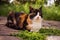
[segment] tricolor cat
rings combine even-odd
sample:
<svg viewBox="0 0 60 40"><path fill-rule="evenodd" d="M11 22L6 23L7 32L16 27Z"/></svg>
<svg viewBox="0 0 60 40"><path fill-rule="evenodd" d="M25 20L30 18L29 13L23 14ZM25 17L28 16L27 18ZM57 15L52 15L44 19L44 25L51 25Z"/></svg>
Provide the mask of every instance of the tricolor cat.
<svg viewBox="0 0 60 40"><path fill-rule="evenodd" d="M32 31L34 32L38 32L42 26L42 7L38 8L40 9L35 9L31 7L29 7L30 12L28 13L30 14L23 13L25 12L12 12L14 11L9 12L9 14L7 18L7 25L11 27L12 25L12 24L15 25L14 28L15 26L19 28L19 29ZM9 23L13 23L11 24Z"/></svg>

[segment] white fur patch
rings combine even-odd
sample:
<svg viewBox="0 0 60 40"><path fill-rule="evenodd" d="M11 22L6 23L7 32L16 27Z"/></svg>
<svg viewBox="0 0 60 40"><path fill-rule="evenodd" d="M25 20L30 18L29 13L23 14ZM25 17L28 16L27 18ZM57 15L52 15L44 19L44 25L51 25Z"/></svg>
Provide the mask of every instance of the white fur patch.
<svg viewBox="0 0 60 40"><path fill-rule="evenodd" d="M32 19L32 24L29 25L32 27L30 31L37 32L39 31L42 26L42 19L40 15L39 17L39 11L36 16Z"/></svg>

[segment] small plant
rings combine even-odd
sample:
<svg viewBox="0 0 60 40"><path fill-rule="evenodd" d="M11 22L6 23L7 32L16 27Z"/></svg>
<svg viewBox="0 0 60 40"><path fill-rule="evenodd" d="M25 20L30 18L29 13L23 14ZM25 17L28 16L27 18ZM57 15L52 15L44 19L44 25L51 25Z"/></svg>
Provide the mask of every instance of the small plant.
<svg viewBox="0 0 60 40"><path fill-rule="evenodd" d="M46 36L54 35L55 36L60 36L60 30L58 29L40 29L40 31L38 32L33 32L23 31L19 31L17 34L13 34L13 36L20 37L24 39L25 40L45 40Z"/></svg>
<svg viewBox="0 0 60 40"><path fill-rule="evenodd" d="M43 7L43 18L47 20L55 20L60 21L60 10L59 12L60 9L58 5L58 7L54 6L50 6L52 7Z"/></svg>
<svg viewBox="0 0 60 40"><path fill-rule="evenodd" d="M60 29L41 29L39 32L39 33L47 35L55 35L60 36Z"/></svg>
<svg viewBox="0 0 60 40"><path fill-rule="evenodd" d="M18 32L20 33L14 35L14 36L23 38L25 40L45 40L45 38L46 36L42 34L34 32L22 31Z"/></svg>

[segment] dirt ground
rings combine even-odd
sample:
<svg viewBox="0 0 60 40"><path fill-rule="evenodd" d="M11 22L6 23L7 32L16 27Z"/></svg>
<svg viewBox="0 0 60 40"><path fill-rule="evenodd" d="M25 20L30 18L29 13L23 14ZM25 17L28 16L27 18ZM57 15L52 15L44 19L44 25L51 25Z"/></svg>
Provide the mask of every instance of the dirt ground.
<svg viewBox="0 0 60 40"><path fill-rule="evenodd" d="M0 17L0 40L6 40L10 39L8 40L22 40L18 38L11 36L13 37L9 36L11 33L17 33L19 31L14 29L13 29L5 26L5 25L7 21L7 19L6 21L7 17ZM60 21L53 21L43 20L42 25L45 27L50 27L59 28L60 30ZM8 39L7 39L7 38L8 38Z"/></svg>
<svg viewBox="0 0 60 40"><path fill-rule="evenodd" d="M16 33L19 31L5 26L6 22L6 17L0 17L0 40L21 40L23 39L12 36L8 36L11 34Z"/></svg>

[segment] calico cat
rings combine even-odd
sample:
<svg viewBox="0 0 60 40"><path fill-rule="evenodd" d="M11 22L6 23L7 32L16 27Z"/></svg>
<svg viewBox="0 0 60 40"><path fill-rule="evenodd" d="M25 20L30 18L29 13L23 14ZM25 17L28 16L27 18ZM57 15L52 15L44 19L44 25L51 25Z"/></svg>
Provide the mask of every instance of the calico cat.
<svg viewBox="0 0 60 40"><path fill-rule="evenodd" d="M29 9L30 10L29 14L27 14L24 12L15 12L13 11L9 12L9 14L7 18L7 22L8 26L12 27L10 26L14 27L12 26L16 27L15 26L19 28L19 29L31 31L36 32L38 32L42 26L42 7L38 8L40 9L35 9L30 6Z"/></svg>

